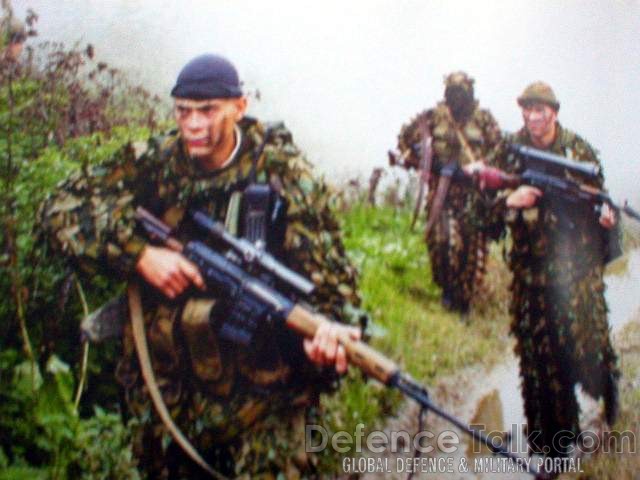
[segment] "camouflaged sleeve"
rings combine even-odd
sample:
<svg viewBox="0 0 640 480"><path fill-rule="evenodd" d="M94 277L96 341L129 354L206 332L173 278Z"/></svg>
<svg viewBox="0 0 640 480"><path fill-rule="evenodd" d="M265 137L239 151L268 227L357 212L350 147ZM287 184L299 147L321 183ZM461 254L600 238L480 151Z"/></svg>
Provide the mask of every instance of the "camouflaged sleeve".
<svg viewBox="0 0 640 480"><path fill-rule="evenodd" d="M570 159L594 164L599 166L597 178L588 180L589 185L597 188L602 189L604 184L604 177L600 160L597 151L585 140L577 134L564 128L559 125L558 146L554 150L561 155L565 156Z"/></svg>
<svg viewBox="0 0 640 480"><path fill-rule="evenodd" d="M265 148L266 162L266 169L269 173L271 184L279 189L288 202L288 223L285 239L286 264L310 278L316 286L315 292L310 300L321 312L343 322L355 323L356 319L349 313L361 303L356 291L356 271L347 258L340 234L340 227L333 213L335 195L324 181L316 179L311 175L311 166L293 142L289 131L282 126L272 133L272 139Z"/></svg>
<svg viewBox="0 0 640 480"><path fill-rule="evenodd" d="M506 199L513 190L508 188L496 192L491 202L486 221L486 232L489 238L496 240L500 239L506 235L506 228L505 217L507 213ZM505 134L496 144L486 158L488 164L510 173L514 173L514 166L508 162L508 146L512 138Z"/></svg>
<svg viewBox="0 0 640 480"><path fill-rule="evenodd" d="M418 169L420 164L420 143L422 138L420 125L423 120L427 121L429 125L432 125L433 115L433 110L425 110L414 117L409 123L402 126L398 136L398 149L403 157L405 157L404 165Z"/></svg>
<svg viewBox="0 0 640 480"><path fill-rule="evenodd" d="M151 155L140 154L146 150L145 144L127 144L110 161L81 170L71 175L66 181L59 185L57 191L49 196L40 208L41 224L54 250L64 255L85 272L90 274L109 271L124 277L134 269L136 259L146 244L146 240L135 232L134 205L135 199L145 195L145 188L151 185L154 172L154 159ZM140 178L146 178L148 183L136 182Z"/></svg>

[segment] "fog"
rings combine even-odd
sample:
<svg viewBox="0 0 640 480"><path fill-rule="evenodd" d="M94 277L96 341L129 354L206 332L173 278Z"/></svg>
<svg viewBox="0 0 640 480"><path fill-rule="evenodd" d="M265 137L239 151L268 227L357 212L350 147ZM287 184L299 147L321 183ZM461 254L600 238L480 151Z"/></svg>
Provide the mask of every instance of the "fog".
<svg viewBox="0 0 640 480"><path fill-rule="evenodd" d="M395 1L387 0L310 2L277 0L160 1L142 0L13 0L15 12L21 18L29 7L39 13L38 38L95 44L97 57L127 71L131 77L166 99L180 67L193 56L206 52L218 52L234 61L249 92L260 91L260 100L253 98L250 113L266 120L284 120L319 171L332 178L367 176L374 166L386 166L386 151L394 146L400 126L421 110L431 106L443 96L443 76L454 70L465 70L476 79L476 94L482 106L490 108L503 130L518 130L522 122L515 99L528 83L542 78L553 86L561 103L560 118L562 124L578 132L600 151L608 186L616 198L628 197L639 205L640 195L633 186L639 179L638 111L640 106L640 1Z"/></svg>

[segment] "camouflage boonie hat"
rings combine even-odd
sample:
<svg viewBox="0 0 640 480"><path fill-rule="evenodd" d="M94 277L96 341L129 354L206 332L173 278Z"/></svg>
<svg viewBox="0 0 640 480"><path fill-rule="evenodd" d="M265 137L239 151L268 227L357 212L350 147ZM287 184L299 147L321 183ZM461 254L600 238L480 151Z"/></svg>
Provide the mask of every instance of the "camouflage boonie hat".
<svg viewBox="0 0 640 480"><path fill-rule="evenodd" d="M455 85L463 87L465 90L473 92L474 79L466 73L462 71L458 71L448 74L444 79L444 83L446 87L454 86Z"/></svg>
<svg viewBox="0 0 640 480"><path fill-rule="evenodd" d="M543 81L536 81L525 88L522 94L517 99L518 104L522 107L533 102L540 102L548 105L557 111L560 105L551 87Z"/></svg>

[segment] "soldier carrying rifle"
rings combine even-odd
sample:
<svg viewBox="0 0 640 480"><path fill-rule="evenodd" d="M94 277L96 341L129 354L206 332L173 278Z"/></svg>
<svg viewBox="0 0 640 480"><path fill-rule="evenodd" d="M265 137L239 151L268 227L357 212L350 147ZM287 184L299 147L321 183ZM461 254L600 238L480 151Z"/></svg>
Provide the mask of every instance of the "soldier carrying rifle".
<svg viewBox="0 0 640 480"><path fill-rule="evenodd" d="M205 289L204 274L181 253L150 242L136 221L136 208L142 206L173 228L179 242L200 234L188 212L194 208L227 226L232 233L251 239L294 270L313 280L314 294L308 299L322 312L342 321L356 320L349 305L357 305L356 273L346 257L327 186L311 176L310 167L283 124L268 126L245 115L247 103L234 65L219 55L202 55L189 62L181 71L172 92L177 131L144 143L128 145L103 165L73 174L41 208L42 221L54 248L84 272L140 282L141 302L154 382L146 382L145 367L132 327L125 321L122 355L116 373L130 411L140 420L134 435L134 451L149 478L201 478L209 468L230 477L285 474L288 478L315 474L316 459L304 451L304 422L317 423L319 393L335 389L336 375L348 368L344 347L337 342L338 334L359 338L359 328L327 322L308 340L265 321L250 344L232 343L234 332L221 332L226 317L243 315L234 303ZM162 401L172 420L163 425L156 419L148 393L152 393L156 382ZM173 420L199 456L183 453L189 450L168 425ZM130 299L129 310L138 310L137 303Z"/></svg>
<svg viewBox="0 0 640 480"><path fill-rule="evenodd" d="M609 338L603 276L604 264L616 254L611 232L615 232L617 218L603 190L604 178L596 152L583 138L561 126L557 119L560 105L551 87L544 82L535 82L527 87L517 100L522 112L524 128L504 140L495 153L495 163L507 173L531 180L545 180L537 183L541 187L550 179L547 190L527 183L501 191L494 212L498 231L508 225L513 240L508 259L513 275L511 312L513 316L511 329L517 340L516 351L519 358L525 411L530 438L535 439L531 447L534 452L552 456L569 455L580 431L578 402L575 393L577 383L594 399L604 398L605 418L611 426L617 414L617 378L616 357ZM570 168L570 162L555 161L560 174L555 180L527 169L526 158L527 152L543 158L548 152L577 162L581 168ZM571 198L562 190L566 186L573 186L570 190L579 197L592 198L599 204L599 210L594 209L594 202ZM488 170L482 163L466 167L468 172L481 173ZM524 145L514 151L512 144ZM492 183L486 174L483 182Z"/></svg>
<svg viewBox="0 0 640 480"><path fill-rule="evenodd" d="M451 177L441 173L444 166L462 166L482 160L498 143L501 137L498 125L489 110L480 108L474 97L474 80L464 72L453 72L445 78L445 100L437 104L435 108L426 110L401 129L398 138L399 156L390 152L390 163L421 170L421 181L428 183L427 209L428 217L425 238L428 248L433 281L442 289L442 303L446 308L466 314L474 294L483 278L487 248L487 239L484 232L486 198L484 193L462 183L451 183Z"/></svg>

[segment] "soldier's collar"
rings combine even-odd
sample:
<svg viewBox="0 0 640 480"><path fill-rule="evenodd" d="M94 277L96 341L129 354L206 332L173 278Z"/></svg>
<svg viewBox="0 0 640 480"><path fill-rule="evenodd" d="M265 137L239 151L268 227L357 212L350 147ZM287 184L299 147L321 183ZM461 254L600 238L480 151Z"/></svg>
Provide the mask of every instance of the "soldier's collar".
<svg viewBox="0 0 640 480"><path fill-rule="evenodd" d="M230 165L236 157L240 149L243 140L242 136L242 132L237 124L234 126L235 146L233 150L228 158L217 170L223 169Z"/></svg>

